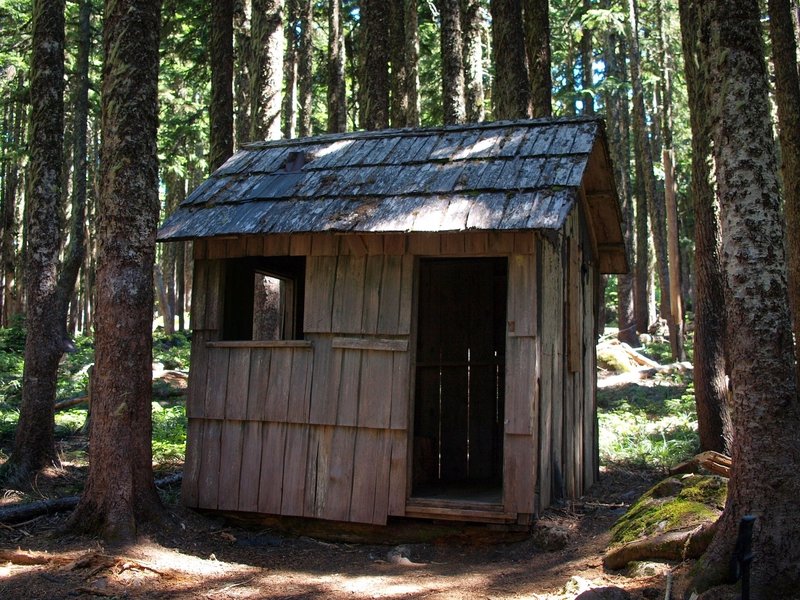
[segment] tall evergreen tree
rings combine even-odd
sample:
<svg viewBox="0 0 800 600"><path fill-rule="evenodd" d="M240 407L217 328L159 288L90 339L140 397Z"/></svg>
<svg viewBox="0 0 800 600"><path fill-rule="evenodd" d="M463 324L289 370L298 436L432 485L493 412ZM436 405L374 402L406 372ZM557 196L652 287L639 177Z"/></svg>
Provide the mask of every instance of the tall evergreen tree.
<svg viewBox="0 0 800 600"><path fill-rule="evenodd" d="M465 117L468 122L478 122L483 121L485 117L483 75L483 59L482 36L483 28L481 12L481 4L479 0L462 0L461 8L464 70L465 76Z"/></svg>
<svg viewBox="0 0 800 600"><path fill-rule="evenodd" d="M532 117L546 117L552 115L552 93L549 6L549 0L525 0L524 7L525 36L531 92L530 96Z"/></svg>
<svg viewBox="0 0 800 600"><path fill-rule="evenodd" d="M494 119L506 119L523 118L529 116L531 99L530 86L525 54L521 49L526 48L521 0L491 0L490 6L492 21L492 51L495 73L492 94Z"/></svg>
<svg viewBox="0 0 800 600"><path fill-rule="evenodd" d="M345 51L343 27L341 8L341 0L328 0L328 21L329 25L328 38L327 103L328 117L327 130L331 133L344 132L347 128L347 114L345 76Z"/></svg>
<svg viewBox="0 0 800 600"><path fill-rule="evenodd" d="M727 342L732 387L733 463L725 508L694 582L700 590L728 579L740 519L745 515L756 515L752 544L751 591L753 598L795 598L800 584L800 522L796 515L797 499L800 495L800 446L796 437L800 426L800 406L790 330L777 165L770 110L767 69L765 62L758 0L709 0L712 47L709 88L714 158L721 211L722 255L725 281L727 320Z"/></svg>
<svg viewBox="0 0 800 600"><path fill-rule="evenodd" d="M298 93L299 99L298 132L300 137L306 137L312 135L313 85L313 42L312 38L313 18L313 0L299 0L298 11L300 33L298 59Z"/></svg>
<svg viewBox="0 0 800 600"><path fill-rule="evenodd" d="M284 36L283 23L283 0L252 0L251 58L250 79L251 122L251 139L279 139L281 135L281 110Z"/></svg>
<svg viewBox="0 0 800 600"><path fill-rule="evenodd" d="M65 348L63 336L64 324L59 322L60 306L58 281L61 228L60 208L62 188L64 109L64 43L65 33L64 0L35 0L33 4L33 24L30 91L31 111L29 186L28 194L26 271L27 327L21 408L12 453L3 468L3 478L10 484L25 484L30 475L57 460L54 437L54 408L58 362Z"/></svg>
<svg viewBox="0 0 800 600"><path fill-rule="evenodd" d="M461 28L461 19L460 0L439 0L439 6L441 21L441 29L442 89L444 124L450 124L463 123L465 119L464 88L463 47Z"/></svg>
<svg viewBox="0 0 800 600"><path fill-rule="evenodd" d="M224 163L233 153L234 120L233 115L233 71L234 67L233 44L233 0L215 0L212 4L212 15L210 52L211 58L211 100L209 109L210 117L210 168L213 172Z"/></svg>
<svg viewBox="0 0 800 600"><path fill-rule="evenodd" d="M360 0L361 9L362 61L360 82L361 96L362 127L369 130L389 127L389 53L387 41L389 37L388 16L384 2L377 0Z"/></svg>
<svg viewBox="0 0 800 600"><path fill-rule="evenodd" d="M91 455L87 484L70 522L77 530L100 532L110 542L130 541L135 537L139 521L160 515L160 503L153 481L151 437L151 377L153 274L156 230L159 212L157 147L160 0L106 0L103 37L105 62L103 67L101 180L98 231L97 303L95 344L96 358L92 384L93 395L90 434Z"/></svg>
<svg viewBox="0 0 800 600"><path fill-rule="evenodd" d="M251 0L233 0L234 40L234 112L235 145L239 146L251 139L251 89L250 76L252 44L250 21Z"/></svg>

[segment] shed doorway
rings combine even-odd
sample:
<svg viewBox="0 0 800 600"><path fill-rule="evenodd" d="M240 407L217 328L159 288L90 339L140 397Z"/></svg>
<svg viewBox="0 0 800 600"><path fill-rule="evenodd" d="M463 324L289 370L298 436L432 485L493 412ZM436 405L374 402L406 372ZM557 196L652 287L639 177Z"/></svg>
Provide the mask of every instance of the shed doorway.
<svg viewBox="0 0 800 600"><path fill-rule="evenodd" d="M413 460L412 499L436 499L469 503L502 504L503 436L505 369L505 331L508 270L506 258L455 259L420 259L419 272Z"/></svg>

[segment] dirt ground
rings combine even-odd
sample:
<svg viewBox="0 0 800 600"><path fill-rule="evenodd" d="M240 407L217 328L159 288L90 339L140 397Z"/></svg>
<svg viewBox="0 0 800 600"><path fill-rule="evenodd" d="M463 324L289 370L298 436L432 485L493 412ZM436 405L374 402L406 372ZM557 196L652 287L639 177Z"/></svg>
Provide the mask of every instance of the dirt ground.
<svg viewBox="0 0 800 600"><path fill-rule="evenodd" d="M601 560L613 522L654 480L654 474L617 469L604 471L600 480L581 501L545 513L530 533L516 534L517 541L508 541L508 535L486 526L459 528L441 524L441 534L431 537L430 524L426 523L426 542L417 538L414 523L394 523L386 533L393 543L350 543L319 539L296 529L291 532L261 525L244 525L187 510L177 502L179 484L164 492L166 523L145 533L138 545L111 551L95 539L67 535L60 531L67 515L50 515L12 526L0 525L0 598L38 599L61 598L122 598L207 599L259 598L292 599L432 598L437 599L570 599L590 587L617 586L626 589L633 598L663 599L668 569L685 570L685 566L651 564L637 575L604 572ZM59 478L77 476L60 472L47 485L57 487ZM8 496L0 504L14 502Z"/></svg>

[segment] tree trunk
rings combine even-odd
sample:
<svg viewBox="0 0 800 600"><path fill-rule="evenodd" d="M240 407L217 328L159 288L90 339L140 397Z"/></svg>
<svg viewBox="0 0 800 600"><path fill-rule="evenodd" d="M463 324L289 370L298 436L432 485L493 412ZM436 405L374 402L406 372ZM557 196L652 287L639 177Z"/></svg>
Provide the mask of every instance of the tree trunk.
<svg viewBox="0 0 800 600"><path fill-rule="evenodd" d="M106 61L103 67L101 181L98 230L97 302L95 343L96 361L92 377L92 416L90 430L91 458L86 486L70 523L77 530L101 533L108 542L130 542L136 535L137 522L160 516L160 502L153 482L151 436L151 373L153 282L155 236L159 211L157 149L159 38L160 0L107 0L103 36Z"/></svg>
<svg viewBox="0 0 800 600"><path fill-rule="evenodd" d="M636 240L635 249L636 263L634 277L634 306L636 325L636 330L640 333L646 333L652 323L650 307L650 299L648 291L648 282L650 275L650 244L649 223L647 207L647 199L644 189L642 166L642 158L639 152L639 147L634 136L635 185L633 190L635 197L635 236Z"/></svg>
<svg viewBox="0 0 800 600"><path fill-rule="evenodd" d="M525 54L522 50L526 47L523 24L521 0L491 0L490 5L492 21L492 54L495 67L495 74L492 95L494 119L506 119L524 118L530 116L530 85Z"/></svg>
<svg viewBox="0 0 800 600"><path fill-rule="evenodd" d="M792 26L790 4L788 0L769 0L770 30L775 78L775 96L778 116L783 197L786 222L787 275L790 309L796 348L796 359L798 378L800 378L800 84L797 67L797 45Z"/></svg>
<svg viewBox="0 0 800 600"><path fill-rule="evenodd" d="M625 60L624 40L610 32L606 37L604 56L606 68L606 79L618 82L615 89L606 89L605 96L609 126L609 143L618 191L622 200L623 234L628 261L632 272L618 276L618 318L619 328L618 339L632 346L638 345L634 308L634 277L635 265L633 249L634 233L634 214L630 175L629 110L624 83L627 79ZM618 46L621 50L618 55Z"/></svg>
<svg viewBox="0 0 800 600"><path fill-rule="evenodd" d="M347 131L347 115L345 73L345 53L343 27L341 8L341 0L329 0L328 68L328 74L327 105L328 113L327 132L332 133L341 133Z"/></svg>
<svg viewBox="0 0 800 600"><path fill-rule="evenodd" d="M234 118L233 113L233 70L234 66L233 49L233 0L215 0L212 4L212 14L210 55L211 77L211 100L209 112L210 120L210 155L209 159L211 173L220 167L233 153Z"/></svg>
<svg viewBox="0 0 800 600"><path fill-rule="evenodd" d="M664 11L661 0L656 0L656 6L659 35L659 54L663 75L659 83L661 90L662 121L661 126L663 140L662 155L662 163L665 175L664 186L666 218L667 250L670 288L662 293L669 293L671 315L679 344L672 343L673 332L670 328L670 335L674 358L683 362L686 358L683 342L683 305L681 293L681 268L678 225L677 186L675 163L675 151L673 143L672 90L672 59L667 31L663 19L669 16Z"/></svg>
<svg viewBox="0 0 800 600"><path fill-rule="evenodd" d="M727 452L725 425L728 421L726 404L727 394L724 347L724 333L725 323L723 281L719 244L720 238L718 208L711 178L710 157L711 151L707 104L708 89L705 82L709 47L707 13L690 0L681 0L679 4L685 69L692 133L692 156L691 193L694 207L695 227L694 383L701 451Z"/></svg>
<svg viewBox="0 0 800 600"><path fill-rule="evenodd" d="M252 0L251 60L250 75L251 125L251 140L272 140L281 138L281 95L282 91L284 35L283 22L283 0Z"/></svg>
<svg viewBox="0 0 800 600"><path fill-rule="evenodd" d="M25 485L30 475L47 465L58 461L54 439L54 407L58 363L64 349L62 333L65 324L59 323L60 300L57 282L61 228L59 207L61 202L64 116L64 46L65 26L63 1L36 0L33 5L33 24L30 96L31 100L30 167L27 213L26 295L28 304L26 319L27 333L25 351L21 408L12 453L3 467L2 475L8 485Z"/></svg>
<svg viewBox="0 0 800 600"><path fill-rule="evenodd" d="M297 103L298 59L298 50L299 44L297 31L298 25L297 9L299 0L286 0L285 50L283 65L284 90L281 115L283 123L282 130L284 138L291 139L296 137L297 123L297 114L296 107Z"/></svg>
<svg viewBox="0 0 800 600"><path fill-rule="evenodd" d="M549 13L549 0L524 0L525 37L531 93L530 98L531 114L534 118L552 116L552 92L550 38Z"/></svg>
<svg viewBox="0 0 800 600"><path fill-rule="evenodd" d="M3 285L3 300L2 325L6 327L10 326L14 316L18 314L20 310L16 276L18 223L17 216L17 200L19 184L19 166L18 159L14 158L9 162L4 183L4 198L2 210L2 251L0 258L2 263ZM22 100L24 81L24 77L21 72L17 78L17 83L15 93L17 100L11 102L11 120L13 124L8 130L11 134L11 142L16 149L24 144L26 110Z"/></svg>
<svg viewBox="0 0 800 600"><path fill-rule="evenodd" d="M419 127L420 123L419 70L419 42L418 9L417 0L404 0L405 15L404 24L404 37L405 87L404 93L407 100L406 127Z"/></svg>
<svg viewBox="0 0 800 600"><path fill-rule="evenodd" d="M728 347L732 384L733 464L725 507L718 530L693 583L701 590L726 579L741 517L749 514L757 517L753 532L751 578L752 598L794 598L800 583L800 522L795 514L800 491L800 445L796 442L800 419L796 373L794 369L786 284L779 185L768 93L768 76L764 59L759 3L755 0L713 0L709 2L712 47L709 83L713 146L721 211L722 253L726 296Z"/></svg>
<svg viewBox="0 0 800 600"><path fill-rule="evenodd" d="M390 120L392 127L401 128L408 126L409 100L407 86L408 68L406 62L405 0L389 0L388 4L389 18L389 61L391 66L390 89Z"/></svg>
<svg viewBox="0 0 800 600"><path fill-rule="evenodd" d="M580 39L582 74L582 84L583 92L582 96L583 110L583 114L588 115L595 115L593 91L593 47L592 38L593 32L582 21L581 28L581 41ZM590 9L592 5L591 0L583 0L583 7L584 17Z"/></svg>
<svg viewBox="0 0 800 600"><path fill-rule="evenodd" d="M298 58L299 123L299 137L305 137L312 135L313 89L313 51L312 38L313 16L313 2L309 0L299 0L299 21L301 30Z"/></svg>
<svg viewBox="0 0 800 600"><path fill-rule="evenodd" d="M252 126L250 89L251 85L251 76L250 67L252 62L251 55L252 40L250 26L251 4L250 0L233 0L234 42L234 60L235 64L234 79L235 111L234 115L235 135L236 146L240 146L250 140Z"/></svg>
<svg viewBox="0 0 800 600"><path fill-rule="evenodd" d="M643 182L656 252L656 260L662 296L663 317L667 320L673 360L679 360L682 355L682 340L676 324L672 316L669 299L670 281L667 253L665 213L664 207L657 193L653 164L651 145L647 135L646 118L640 67L640 56L638 40L637 0L629 0L630 34L629 38L631 79L633 88L634 138L637 156L641 158Z"/></svg>
<svg viewBox="0 0 800 600"><path fill-rule="evenodd" d="M465 118L463 50L461 26L460 0L438 0L441 19L441 29L440 34L442 70L442 91L444 124L450 124L464 123Z"/></svg>
<svg viewBox="0 0 800 600"><path fill-rule="evenodd" d="M362 36L362 62L360 82L363 119L362 127L369 130L381 129L389 127L389 54L387 41L389 37L388 16L384 3L378 0L360 0Z"/></svg>
<svg viewBox="0 0 800 600"><path fill-rule="evenodd" d="M464 71L465 77L465 117L467 122L481 122L485 119L484 100L483 75L482 24L480 0L462 0L461 9Z"/></svg>

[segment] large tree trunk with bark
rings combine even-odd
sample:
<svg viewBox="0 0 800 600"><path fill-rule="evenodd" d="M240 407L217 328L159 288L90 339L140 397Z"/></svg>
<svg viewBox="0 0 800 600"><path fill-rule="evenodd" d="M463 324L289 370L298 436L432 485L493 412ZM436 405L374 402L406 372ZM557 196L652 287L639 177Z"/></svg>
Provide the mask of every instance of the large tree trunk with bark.
<svg viewBox="0 0 800 600"><path fill-rule="evenodd" d="M327 83L327 107L328 111L327 132L332 133L341 133L347 130L347 114L345 76L345 52L341 4L341 0L329 0L329 15Z"/></svg>
<svg viewBox="0 0 800 600"><path fill-rule="evenodd" d="M234 86L235 108L234 117L235 143L237 147L249 141L252 127L250 89L250 70L252 62L251 55L252 38L250 25L251 5L250 0L233 0L234 42Z"/></svg>
<svg viewBox="0 0 800 600"><path fill-rule="evenodd" d="M64 105L64 1L36 0L33 6L33 25L30 93L31 97L30 166L27 214L26 295L28 308L21 409L11 456L4 466L2 475L8 485L24 485L30 475L57 460L54 438L54 407L58 363L64 348L62 334L63 325L59 323L60 307L58 280L61 228L60 209L62 184Z"/></svg>
<svg viewBox="0 0 800 600"><path fill-rule="evenodd" d="M301 31L299 40L298 59L298 91L299 99L298 132L300 137L306 137L312 135L313 88L313 51L312 38L313 16L313 2L309 0L300 0L298 7L298 14Z"/></svg>
<svg viewBox="0 0 800 600"><path fill-rule="evenodd" d="M439 0L439 7L441 18L441 29L442 91L444 123L449 124L463 123L465 119L464 87L463 49L461 25L460 0Z"/></svg>
<svg viewBox="0 0 800 600"><path fill-rule="evenodd" d="M800 82L798 77L797 46L792 24L789 0L769 0L770 29L775 77L775 98L777 106L781 152L781 168L786 226L787 270L790 310L796 347L796 362L800 379Z"/></svg>
<svg viewBox="0 0 800 600"><path fill-rule="evenodd" d="M283 22L283 0L252 0L251 58L250 79L251 123L251 140L272 140L281 138L281 111L284 35Z"/></svg>
<svg viewBox="0 0 800 600"><path fill-rule="evenodd" d="M492 21L492 54L495 67L495 76L492 92L494 119L511 119L528 117L530 113L530 86L525 54L525 35L523 24L521 0L491 0L490 4Z"/></svg>
<svg viewBox="0 0 800 600"><path fill-rule="evenodd" d="M552 116L552 92L550 38L549 11L549 0L525 0L524 11L526 49L531 93L530 96L531 114L534 118Z"/></svg>
<svg viewBox="0 0 800 600"><path fill-rule="evenodd" d="M209 109L210 123L210 155L209 160L211 173L220 167L233 153L233 135L234 131L233 108L233 70L234 66L233 45L233 0L215 0L212 4L212 16L210 54L211 76L211 101Z"/></svg>
<svg viewBox="0 0 800 600"><path fill-rule="evenodd" d="M99 532L110 542L125 542L134 539L139 521L158 517L161 507L153 481L151 439L151 373L153 281L156 230L159 213L157 147L156 149L160 0L107 0L103 36L106 61L103 67L101 181L98 232L97 302L95 343L96 361L93 369L89 475L81 500L69 523L77 530Z"/></svg>
<svg viewBox="0 0 800 600"><path fill-rule="evenodd" d="M479 122L485 119L483 75L482 22L480 0L462 0L461 9L464 71L465 83L465 117L467 122Z"/></svg>
<svg viewBox="0 0 800 600"><path fill-rule="evenodd" d="M680 0L679 4L685 69L692 133L692 166L691 189L695 220L694 383L701 451L726 452L727 392L725 364L724 330L725 326L724 291L720 252L719 218L710 165L711 148L707 104L707 60L709 49L707 11L690 0Z"/></svg>
<svg viewBox="0 0 800 600"><path fill-rule="evenodd" d="M595 114L593 90L594 86L593 77L593 31L582 21L581 28L581 38L580 42L581 56L581 67L583 95L582 93L583 114L587 115L591 115ZM583 0L583 12L585 16L592 7L591 0Z"/></svg>
<svg viewBox="0 0 800 600"><path fill-rule="evenodd" d="M285 39L285 49L283 63L283 93L281 114L283 138L290 139L296 137L298 113L296 109L297 105L298 73L298 52L299 46L298 31L298 17L297 12L299 0L286 0L285 6L286 12Z"/></svg>
<svg viewBox="0 0 800 600"><path fill-rule="evenodd" d="M388 14L384 2L377 0L361 0L362 53L360 85L361 89L361 107L363 118L362 126L369 130L387 128L389 124L389 52L387 40L389 39Z"/></svg>
<svg viewBox="0 0 800 600"><path fill-rule="evenodd" d="M694 583L700 590L727 579L740 519L747 514L756 516L752 545L751 598L795 598L800 584L800 521L797 517L797 500L800 496L800 445L797 437L800 426L800 406L792 348L785 269L778 175L768 95L768 77L764 59L759 5L756 0L714 0L709 2L712 45L709 87L713 145L721 210L722 254L725 280L728 344L732 386L733 462L726 504L717 533L704 558Z"/></svg>

